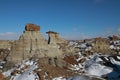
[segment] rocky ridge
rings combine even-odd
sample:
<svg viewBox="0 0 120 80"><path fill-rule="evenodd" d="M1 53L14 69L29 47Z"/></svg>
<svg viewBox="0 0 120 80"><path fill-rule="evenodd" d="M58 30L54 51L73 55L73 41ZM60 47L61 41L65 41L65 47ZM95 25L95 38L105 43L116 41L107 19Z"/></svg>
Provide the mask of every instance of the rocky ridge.
<svg viewBox="0 0 120 80"><path fill-rule="evenodd" d="M47 33L49 37L48 41L44 39L41 33L40 32L40 26L33 24L27 24L23 33L19 38L19 39L14 41L11 46L8 47L8 49L1 49L1 54L5 53L5 55L2 55L6 58L2 58L0 62L1 71L0 78L3 80L22 80L26 79L33 80L33 79L40 80L74 80L78 79L91 80L102 80L106 79L108 80L117 79L119 80L119 76L120 76L119 72L120 58L120 41L119 37L115 36L106 38L98 38L75 41L67 41L59 37L58 33L57 32L49 31ZM111 76L113 75L111 74L117 74L115 75ZM25 77L25 76L29 76L30 77ZM1 44L2 46L5 44Z"/></svg>

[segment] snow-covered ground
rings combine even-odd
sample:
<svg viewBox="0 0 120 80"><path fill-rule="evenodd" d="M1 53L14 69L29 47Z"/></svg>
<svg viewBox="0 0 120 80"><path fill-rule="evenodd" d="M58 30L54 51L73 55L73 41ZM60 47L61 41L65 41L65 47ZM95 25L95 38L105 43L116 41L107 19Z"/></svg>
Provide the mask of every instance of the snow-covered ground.
<svg viewBox="0 0 120 80"><path fill-rule="evenodd" d="M37 63L37 62L29 60L27 61L23 61L23 63L18 67L16 67L5 72L2 74L6 77L11 76L11 79L9 80L39 80L39 79L38 75L33 71L38 68ZM16 71L16 70L22 72L20 73L16 73L13 75L10 74ZM28 66L28 68L24 69L25 66Z"/></svg>
<svg viewBox="0 0 120 80"><path fill-rule="evenodd" d="M95 79L100 80L105 80L105 79L97 77L95 78L91 76L85 76L87 75L83 76L82 75L80 76L73 76L69 78L58 77L51 79L54 80L97 80Z"/></svg>
<svg viewBox="0 0 120 80"><path fill-rule="evenodd" d="M110 55L99 55L99 53L94 53L94 55L87 57L86 56L86 61L84 63L80 63L77 65L71 65L71 68L70 69L74 71L78 71L78 72L82 71L86 72L84 74L88 76L92 76L101 78L103 77L104 79L105 75L107 79L110 80L120 80L120 76L119 78L120 74L120 55L116 56L117 58L117 59ZM67 79L70 80L91 80L89 79L81 79L81 77L78 78L78 77L74 79ZM79 57L76 61L78 61L83 57ZM82 56L80 52L78 54L81 56Z"/></svg>
<svg viewBox="0 0 120 80"><path fill-rule="evenodd" d="M87 58L85 62L84 63L80 63L77 65L71 65L71 68L70 69L74 71L78 71L78 72L82 71L86 72L82 75L84 76L71 76L70 78L60 77L62 76L54 78L51 80L92 80L91 76L97 78L99 79L97 80L103 80L103 78L101 77L106 76L108 80L120 80L119 75L120 77L120 61L119 61L115 59L114 58L114 57L107 55L101 55L95 54L93 55L88 58L86 57ZM11 79L9 80L40 80L38 75L36 75L38 74L33 71L38 68L37 66L37 62L35 61L29 60L27 61L22 61L24 62L20 65L9 70L3 73L4 76L6 77L11 76ZM13 75L10 74L16 70L21 71L21 73L16 73ZM107 63L107 65L103 64L102 64L99 62ZM27 68L23 69L25 66L29 66ZM75 59L79 61L82 58L81 56L79 60L77 59ZM105 61L100 57L102 57L107 61ZM81 52L77 53L82 56L80 53ZM115 56L118 58L119 60L119 56Z"/></svg>
<svg viewBox="0 0 120 80"><path fill-rule="evenodd" d="M81 76L72 76L68 78L67 78L60 76L57 77L52 79L53 80L92 80L93 78L97 78L99 80L104 80L103 78L107 79L108 80L120 80L120 57L119 53L118 55L104 55L101 53L93 53L93 55L85 56L81 53L81 51L77 53L76 53L78 56L78 58L76 58L76 61L79 63L74 65L69 66L69 70L70 68L73 72L74 71L78 72ZM37 63L38 62L34 60L28 60L27 61L23 61L23 62L21 65L17 65L17 66L5 72L3 72L3 74L5 77L9 77L10 75L11 79L9 80L40 80L38 75L33 71L38 68ZM72 46L79 47L80 49L81 50L87 51L91 50L93 46L88 44L89 43L83 43L79 44L79 43L72 41L74 42L70 42L69 45ZM110 47L108 48L116 50L118 50L119 52L120 48L120 41L112 41L114 42L110 42ZM0 68L4 67L1 65L5 63L6 62L1 62L0 64ZM10 74L16 71L19 71L19 73L16 73L13 75ZM79 61L84 58L85 60L85 61L81 63ZM83 74L81 73L84 72Z"/></svg>

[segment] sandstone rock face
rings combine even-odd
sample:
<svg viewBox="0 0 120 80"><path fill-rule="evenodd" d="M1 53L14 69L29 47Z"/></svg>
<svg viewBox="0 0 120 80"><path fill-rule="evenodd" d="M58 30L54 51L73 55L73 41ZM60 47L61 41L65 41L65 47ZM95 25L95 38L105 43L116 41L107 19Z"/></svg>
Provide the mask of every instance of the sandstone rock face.
<svg viewBox="0 0 120 80"><path fill-rule="evenodd" d="M40 26L33 24L28 24L25 26L25 30L28 31L40 31Z"/></svg>
<svg viewBox="0 0 120 80"><path fill-rule="evenodd" d="M7 56L9 55L10 51L11 50L5 49L0 49L0 61L4 61Z"/></svg>
<svg viewBox="0 0 120 80"><path fill-rule="evenodd" d="M108 52L109 53L110 52L109 45L109 41L107 39L103 38L95 38L94 41L95 39L95 44L92 50L95 52L99 52L104 53Z"/></svg>
<svg viewBox="0 0 120 80"><path fill-rule="evenodd" d="M47 33L49 37L48 44L54 45L63 43L67 43L67 41L59 37L58 33L57 32L49 31L47 32L45 33Z"/></svg>
<svg viewBox="0 0 120 80"><path fill-rule="evenodd" d="M64 42L57 36L59 35L54 34L53 33L51 37L50 35L50 44L48 44L48 43L43 37L40 32L41 31L37 31L36 29L33 30L32 28L32 30L26 27L25 31L23 33L19 38L19 40L17 40L13 43L10 54L7 59L9 59L7 60L15 63L20 63L22 60L33 57L41 58L44 57L55 57L62 56L63 54L62 50L60 50L58 46L54 46L53 48L53 45L49 45L55 42L56 43L62 43ZM33 25L34 26L30 25L31 26L30 28L35 26ZM64 41L66 42L65 39ZM61 40L61 42L59 41Z"/></svg>
<svg viewBox="0 0 120 80"><path fill-rule="evenodd" d="M59 49L60 50L61 50L63 54L67 54L68 52L68 54L71 53L76 53L74 52L79 51L74 49L76 48L68 46L68 41L64 40L66 39L61 38L57 32L49 31L47 32L45 33L47 33L49 37L48 41L48 45L54 48L58 47Z"/></svg>
<svg viewBox="0 0 120 80"><path fill-rule="evenodd" d="M0 49L10 49L13 43L13 41L7 40L0 40Z"/></svg>

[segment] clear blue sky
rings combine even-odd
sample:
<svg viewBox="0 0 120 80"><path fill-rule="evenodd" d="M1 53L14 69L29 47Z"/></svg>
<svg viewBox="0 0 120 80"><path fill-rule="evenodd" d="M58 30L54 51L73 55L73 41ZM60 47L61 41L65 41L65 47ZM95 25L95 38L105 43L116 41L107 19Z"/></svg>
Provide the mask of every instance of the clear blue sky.
<svg viewBox="0 0 120 80"><path fill-rule="evenodd" d="M40 31L43 35L49 30L55 31L59 33L60 33L61 36L67 39L80 39L88 37L100 36L104 34L120 32L120 0L0 0L0 39L5 38L5 39L10 38L8 37L14 38L23 32L25 24L28 23L33 23L37 24L41 26L41 31Z"/></svg>

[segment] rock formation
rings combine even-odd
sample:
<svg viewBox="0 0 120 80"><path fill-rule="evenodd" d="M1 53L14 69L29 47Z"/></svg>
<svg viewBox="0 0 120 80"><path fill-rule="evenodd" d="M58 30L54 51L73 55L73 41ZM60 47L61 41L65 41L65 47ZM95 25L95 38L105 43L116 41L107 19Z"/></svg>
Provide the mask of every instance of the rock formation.
<svg viewBox="0 0 120 80"><path fill-rule="evenodd" d="M95 52L108 53L110 52L109 45L109 40L105 38L95 38L94 41L95 44L92 50L93 51Z"/></svg>
<svg viewBox="0 0 120 80"><path fill-rule="evenodd" d="M71 53L75 53L75 52L79 51L79 50L73 47L68 45L68 41L67 41L60 37L58 33L53 31L47 31L49 32L45 32L47 33L49 37L48 41L48 45L49 45L54 48L54 47L58 47L60 51L61 49L62 53L67 55Z"/></svg>
<svg viewBox="0 0 120 80"><path fill-rule="evenodd" d="M113 41L118 40L120 39L120 37L115 35L111 36L108 37L108 38Z"/></svg>
<svg viewBox="0 0 120 80"><path fill-rule="evenodd" d="M47 32L46 32L49 36L48 44L53 44L54 45L63 43L67 43L67 41L59 37L59 36L57 32L49 31Z"/></svg>
<svg viewBox="0 0 120 80"><path fill-rule="evenodd" d="M40 31L40 26L34 24L30 24L30 23L26 25L25 28L26 31Z"/></svg>
<svg viewBox="0 0 120 80"><path fill-rule="evenodd" d="M11 50L5 49L0 49L0 62L5 60L8 55L9 55L10 51Z"/></svg>
<svg viewBox="0 0 120 80"><path fill-rule="evenodd" d="M10 49L13 43L13 41L7 40L0 40L0 49Z"/></svg>
<svg viewBox="0 0 120 80"><path fill-rule="evenodd" d="M53 45L49 45L51 44L62 43L66 42L66 41L60 38L59 38L58 34L49 32L47 32L49 35L50 40L49 41L51 42L49 42L50 44L44 39L39 30L40 30L40 26L38 26L34 24L27 24L25 27L25 31L23 33L19 38L19 39L14 42L12 46L10 54L7 59L9 60L7 61L10 61L14 63L19 63L23 60L28 58L35 57L41 58L42 57L55 57L62 56L63 54L62 50L59 49L59 46L54 46L53 48Z"/></svg>

